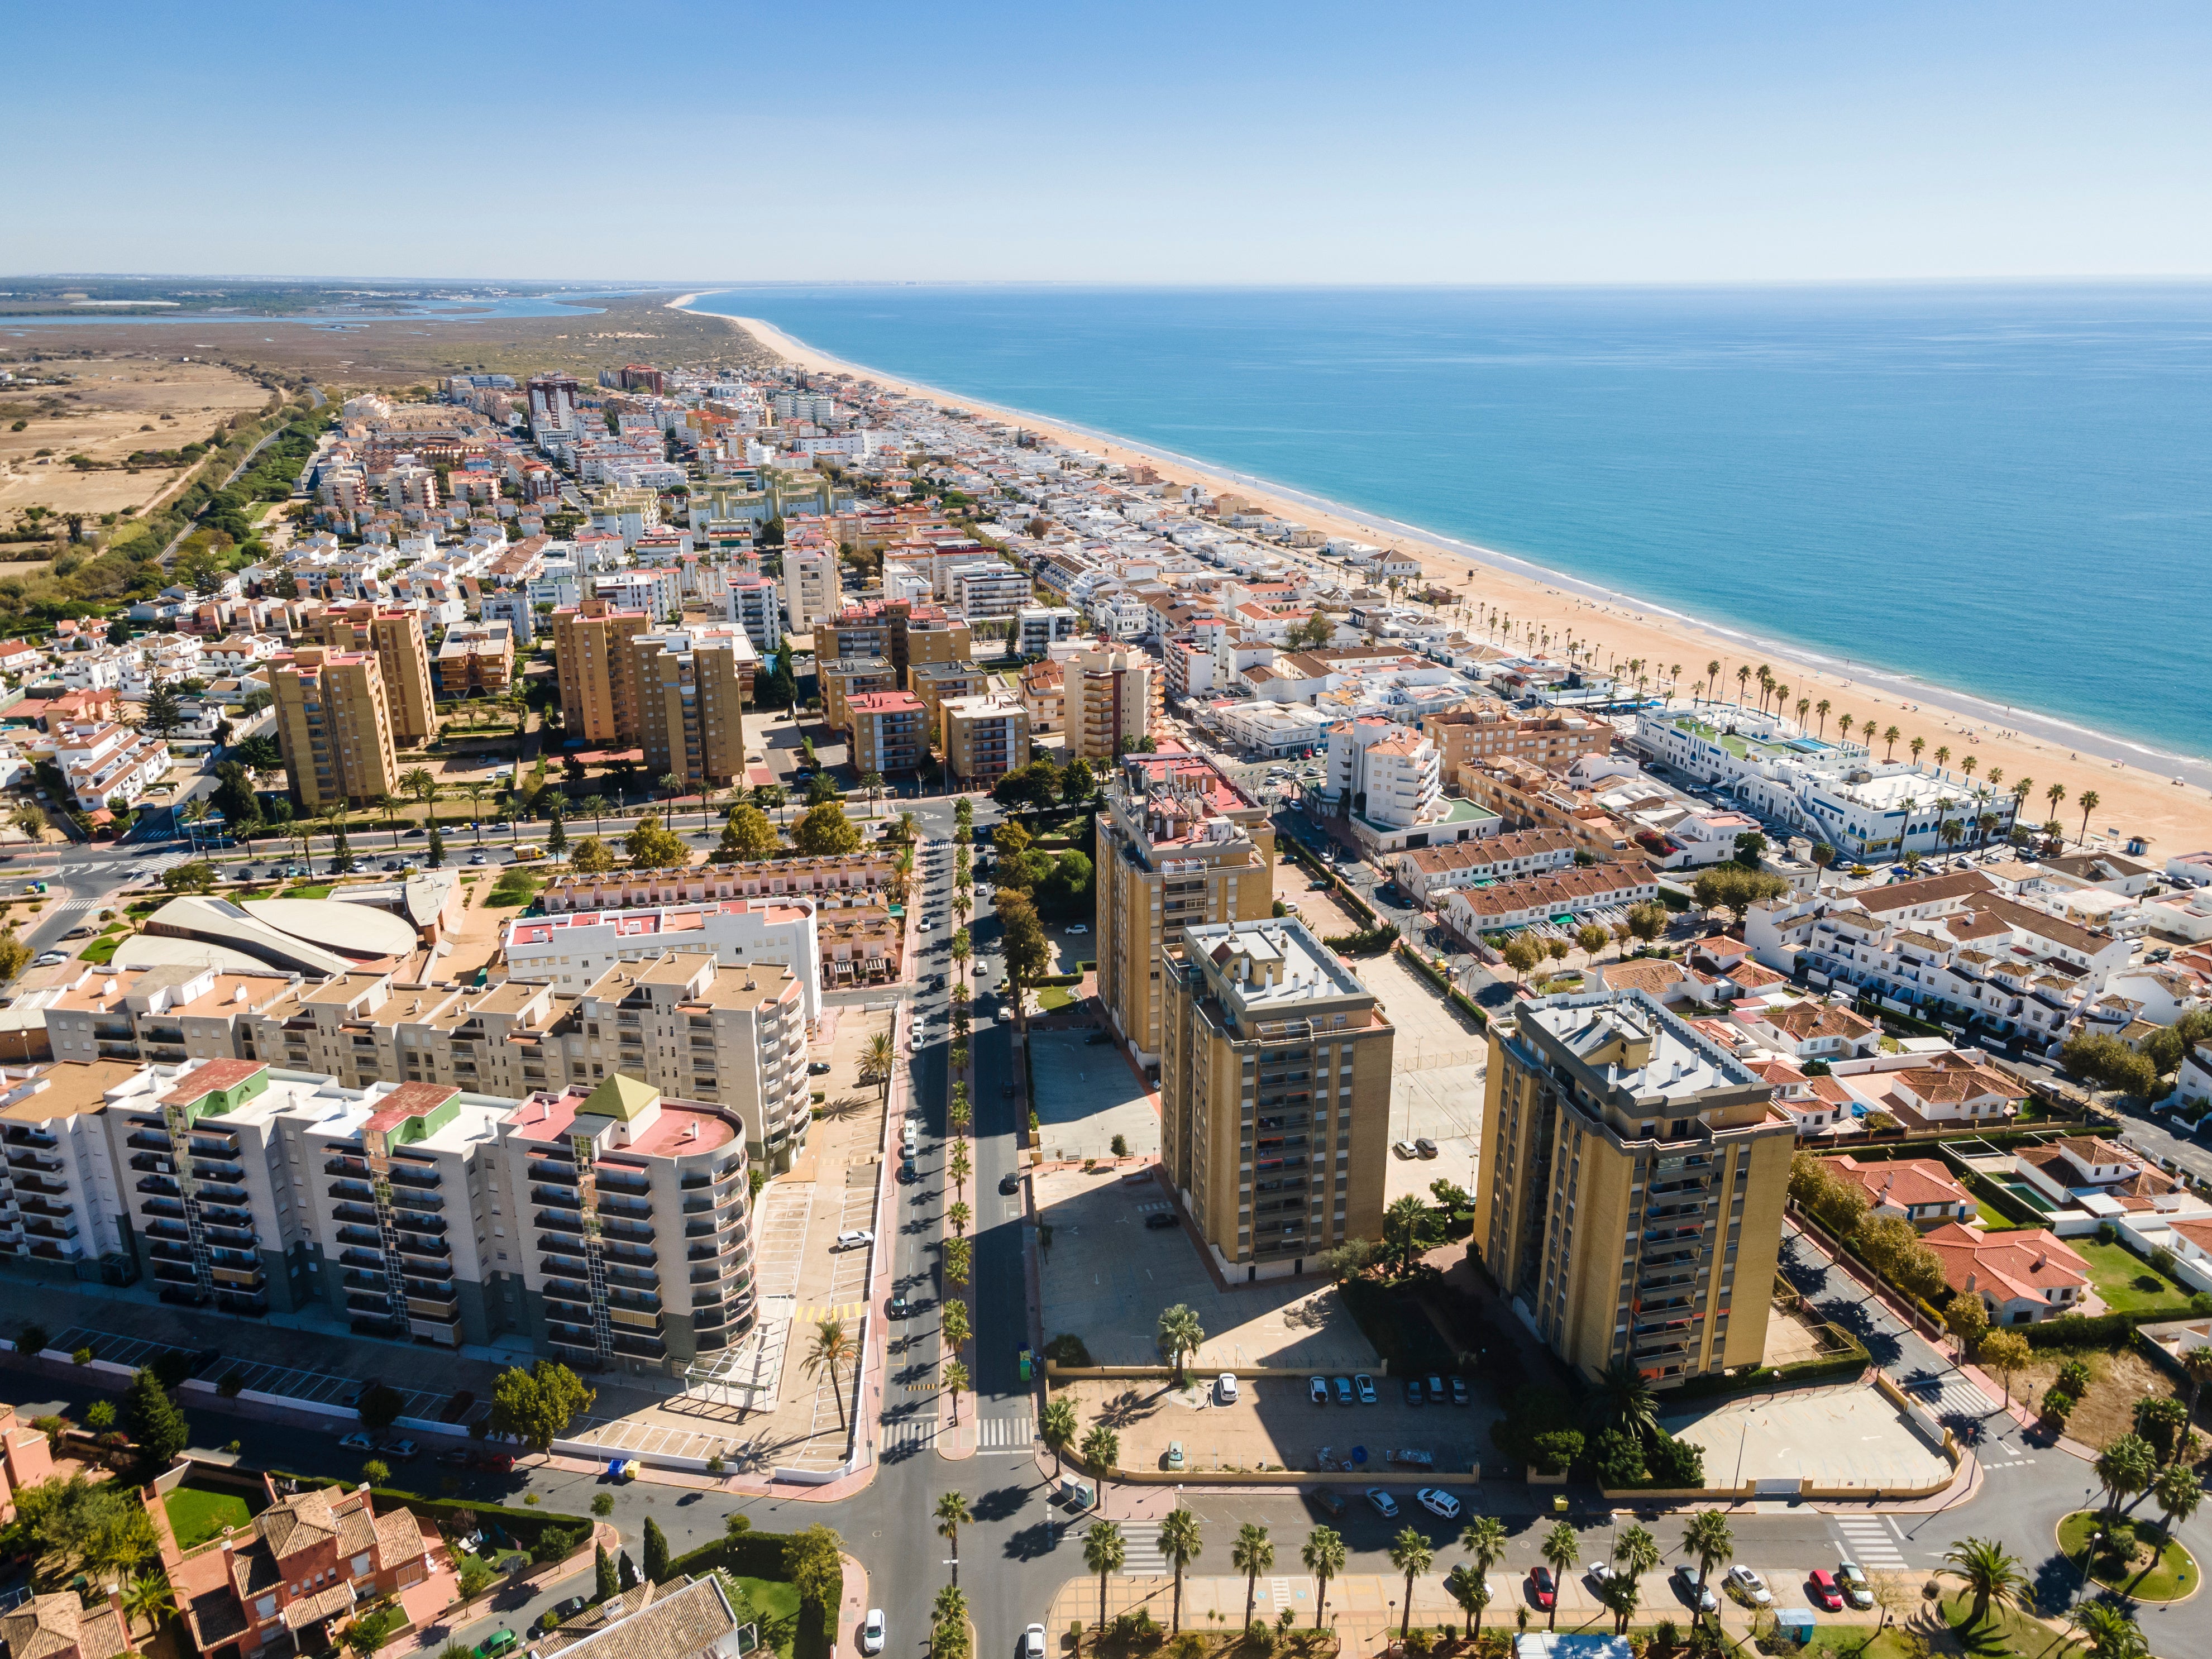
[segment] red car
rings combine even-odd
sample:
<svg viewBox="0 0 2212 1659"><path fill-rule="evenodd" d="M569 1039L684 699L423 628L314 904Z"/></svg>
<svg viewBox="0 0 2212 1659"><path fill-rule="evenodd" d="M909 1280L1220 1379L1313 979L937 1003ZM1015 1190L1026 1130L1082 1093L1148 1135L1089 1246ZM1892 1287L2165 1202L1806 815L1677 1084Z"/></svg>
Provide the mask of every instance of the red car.
<svg viewBox="0 0 2212 1659"><path fill-rule="evenodd" d="M1822 1609L1829 1611L1841 1611L1844 1603L1833 1575L1824 1570L1816 1570L1810 1576L1808 1582L1812 1599Z"/></svg>
<svg viewBox="0 0 2212 1659"><path fill-rule="evenodd" d="M1547 1567L1538 1566L1531 1570L1528 1580L1531 1596L1539 1610L1551 1610L1555 1604L1556 1586L1552 1574Z"/></svg>

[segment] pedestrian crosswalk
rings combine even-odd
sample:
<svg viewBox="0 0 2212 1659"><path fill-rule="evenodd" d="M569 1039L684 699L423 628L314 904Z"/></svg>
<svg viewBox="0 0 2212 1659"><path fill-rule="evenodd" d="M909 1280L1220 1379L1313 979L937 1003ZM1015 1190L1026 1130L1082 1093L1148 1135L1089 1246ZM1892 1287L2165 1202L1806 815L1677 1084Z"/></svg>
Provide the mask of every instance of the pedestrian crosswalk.
<svg viewBox="0 0 2212 1659"><path fill-rule="evenodd" d="M1884 1516L1836 1517L1835 1524L1840 1535L1843 1555L1867 1571L1903 1571L1907 1565L1893 1528Z"/></svg>
<svg viewBox="0 0 2212 1659"><path fill-rule="evenodd" d="M1905 1383L1903 1389L1907 1396L1939 1420L1956 1417L1984 1418L2000 1409L1997 1402L1990 1399L1978 1386L1955 1372L1936 1378L1927 1378Z"/></svg>
<svg viewBox="0 0 2212 1659"><path fill-rule="evenodd" d="M860 1319L866 1311L867 1304L865 1301L852 1301L831 1304L797 1306L793 1316L795 1323L804 1326L826 1321L853 1322Z"/></svg>
<svg viewBox="0 0 2212 1659"><path fill-rule="evenodd" d="M985 1417L979 1419L979 1446L985 1450L1024 1451L1030 1448L1036 1437L1035 1414L1026 1413L1014 1416Z"/></svg>
<svg viewBox="0 0 2212 1659"><path fill-rule="evenodd" d="M896 1419L884 1425L884 1444L886 1450L906 1449L926 1449L933 1445L938 1431L939 1425L933 1414L926 1418Z"/></svg>
<svg viewBox="0 0 2212 1659"><path fill-rule="evenodd" d="M1170 1570L1158 1542L1159 1523L1156 1522L1121 1522L1124 1550L1123 1574L1136 1577L1169 1577Z"/></svg>

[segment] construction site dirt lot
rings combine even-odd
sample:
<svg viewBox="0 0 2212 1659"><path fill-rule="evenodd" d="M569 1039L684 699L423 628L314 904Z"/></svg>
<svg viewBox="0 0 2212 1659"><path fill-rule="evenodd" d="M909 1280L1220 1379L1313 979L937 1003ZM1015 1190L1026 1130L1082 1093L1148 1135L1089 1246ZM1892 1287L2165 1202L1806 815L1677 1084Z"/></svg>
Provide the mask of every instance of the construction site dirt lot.
<svg viewBox="0 0 2212 1659"><path fill-rule="evenodd" d="M143 355L15 365L18 375L66 380L66 385L0 385L0 514L13 521L25 507L42 506L53 514L96 514L147 507L171 487L188 467L100 468L80 471L66 458L81 453L100 462L120 461L137 450L175 450L210 437L219 422L263 410L271 395L264 387L218 363Z"/></svg>

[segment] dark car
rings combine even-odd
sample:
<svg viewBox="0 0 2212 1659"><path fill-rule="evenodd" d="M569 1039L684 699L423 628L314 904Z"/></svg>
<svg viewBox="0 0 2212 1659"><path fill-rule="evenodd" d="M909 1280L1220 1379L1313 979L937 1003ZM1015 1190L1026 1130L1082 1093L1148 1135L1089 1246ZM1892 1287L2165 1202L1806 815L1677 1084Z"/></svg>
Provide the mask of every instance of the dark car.
<svg viewBox="0 0 2212 1659"><path fill-rule="evenodd" d="M810 1063L807 1069L809 1075L818 1076L828 1074L832 1068L828 1061L815 1061Z"/></svg>
<svg viewBox="0 0 2212 1659"><path fill-rule="evenodd" d="M1346 1500L1332 1489L1323 1488L1310 1494L1310 1501L1333 1517L1341 1517L1348 1508Z"/></svg>
<svg viewBox="0 0 2212 1659"><path fill-rule="evenodd" d="M896 1291L890 1297L888 1309L889 1317L895 1319L904 1319L909 1311L907 1296L903 1291Z"/></svg>
<svg viewBox="0 0 2212 1659"><path fill-rule="evenodd" d="M1085 1038L1086 1046L1097 1046L1111 1042L1113 1039L1111 1034L1108 1031L1102 1030L1094 1032Z"/></svg>
<svg viewBox="0 0 2212 1659"><path fill-rule="evenodd" d="M1420 1380L1415 1377L1409 1377L1404 1382L1404 1399L1407 1406L1418 1407L1423 1404L1423 1390Z"/></svg>
<svg viewBox="0 0 2212 1659"><path fill-rule="evenodd" d="M1020 1190L1020 1178L1018 1173L1011 1172L1001 1177L997 1189L1003 1195L1011 1195L1018 1194Z"/></svg>
<svg viewBox="0 0 2212 1659"><path fill-rule="evenodd" d="M1144 1224L1147 1230L1165 1230L1176 1227L1178 1224L1176 1217L1172 1212L1158 1212L1147 1216Z"/></svg>

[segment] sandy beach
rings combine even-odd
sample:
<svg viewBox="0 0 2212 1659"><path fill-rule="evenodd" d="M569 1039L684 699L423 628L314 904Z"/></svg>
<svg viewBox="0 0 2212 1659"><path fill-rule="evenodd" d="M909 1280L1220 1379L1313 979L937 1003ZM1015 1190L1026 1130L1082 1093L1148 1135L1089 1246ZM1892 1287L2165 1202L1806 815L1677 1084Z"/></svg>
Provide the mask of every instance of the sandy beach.
<svg viewBox="0 0 2212 1659"><path fill-rule="evenodd" d="M1428 580L1450 590L1485 620L1468 633L1488 640L1490 611L1514 623L1513 642L1595 645L1596 667L1640 659L1656 685L1665 686L1680 665L1679 689L1686 696L1717 660L1718 696L1735 696L1739 666L1754 671L1748 698L1757 701L1756 670L1764 665L1789 690L1788 701L1829 702L1828 726L1848 713L1857 729L1899 727L1900 757L1914 737L1924 738L1923 764L1948 747L1952 774L1972 755L1980 780L2001 770L2000 788L2033 779L2032 820L2057 817L2072 839L2081 832L2083 794L2099 797L2087 823L2091 835L2142 835L2153 861L2212 846L2212 763L2173 756L2027 711L2004 708L1962 694L1709 624L1515 557L1353 510L1281 485L1206 466L1186 458L919 383L823 354L758 319L724 319L792 363L813 371L854 374L905 392L1018 424L1105 459L1149 462L1164 479L1237 493L1266 510L1329 534L1400 549L1420 561ZM2055 810L2044 797L2054 782L2067 792ZM696 294L672 303L687 310Z"/></svg>

